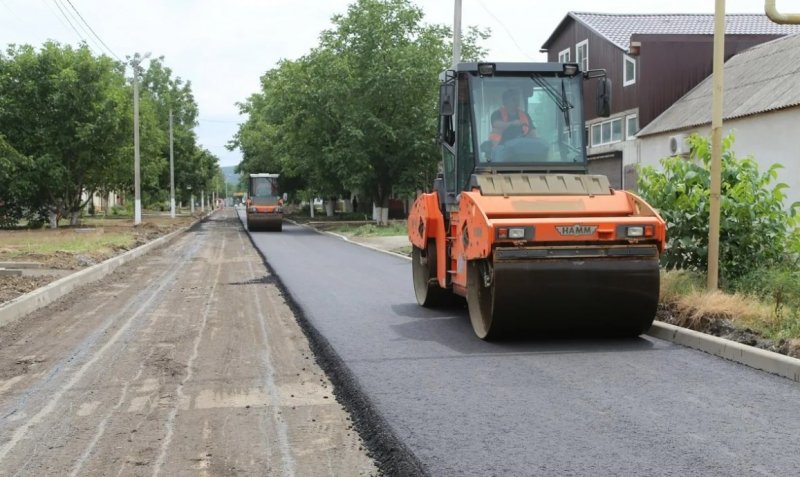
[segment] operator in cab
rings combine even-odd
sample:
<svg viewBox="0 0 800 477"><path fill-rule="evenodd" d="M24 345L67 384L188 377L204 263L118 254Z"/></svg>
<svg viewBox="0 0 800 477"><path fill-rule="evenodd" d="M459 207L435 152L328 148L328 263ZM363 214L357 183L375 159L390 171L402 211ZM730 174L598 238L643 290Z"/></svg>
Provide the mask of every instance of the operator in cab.
<svg viewBox="0 0 800 477"><path fill-rule="evenodd" d="M491 120L492 129L486 145L482 150L486 155L488 161L502 163L542 162L547 160L548 150L547 145L537 137L535 125L527 112L520 108L521 100L520 92L515 89L507 89L502 96L503 106L492 113Z"/></svg>
<svg viewBox="0 0 800 477"><path fill-rule="evenodd" d="M503 93L502 98L503 106L492 113L491 120L492 130L489 138L496 147L500 142L522 136L535 137L535 127L529 115L524 110L520 108L521 98L519 91L512 89L508 89Z"/></svg>

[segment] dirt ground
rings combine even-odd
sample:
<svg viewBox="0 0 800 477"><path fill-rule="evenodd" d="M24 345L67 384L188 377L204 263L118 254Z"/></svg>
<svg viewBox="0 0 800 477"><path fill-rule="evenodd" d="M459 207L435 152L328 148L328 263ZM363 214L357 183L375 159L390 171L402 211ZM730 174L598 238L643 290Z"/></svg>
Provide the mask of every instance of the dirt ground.
<svg viewBox="0 0 800 477"><path fill-rule="evenodd" d="M64 227L54 230L48 229L3 231L0 240L0 262L32 262L40 264L42 272L37 272L33 277L28 271L24 277L0 277L0 304L4 303L44 285L65 275L65 273L47 273L47 270L58 271L76 271L98 263L191 224L197 217L187 216L177 216L174 221L168 216L145 216L141 226L134 228L132 219L88 219L79 227ZM103 245L87 250L72 251L59 249L59 244L66 244L73 240L85 238L92 242L103 243L103 237L125 238L125 245ZM41 249L40 245L29 247L29 243L38 244L49 243L47 252L29 251L30 248Z"/></svg>
<svg viewBox="0 0 800 477"><path fill-rule="evenodd" d="M376 475L376 468L351 425L350 418L334 398L331 383L315 363L307 341L270 274L231 211L222 211L163 249L122 266L114 274L0 330L0 475L165 475L229 476L234 475L343 476Z"/></svg>
<svg viewBox="0 0 800 477"><path fill-rule="evenodd" d="M19 296L41 287L54 280L55 277L47 275L41 276L14 276L0 277L0 304L11 300Z"/></svg>

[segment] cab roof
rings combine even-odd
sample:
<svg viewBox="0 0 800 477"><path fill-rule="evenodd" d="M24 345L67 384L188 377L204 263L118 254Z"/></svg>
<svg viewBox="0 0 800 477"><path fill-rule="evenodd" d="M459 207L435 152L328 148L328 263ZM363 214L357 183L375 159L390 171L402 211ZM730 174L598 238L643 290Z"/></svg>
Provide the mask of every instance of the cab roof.
<svg viewBox="0 0 800 477"><path fill-rule="evenodd" d="M493 64L495 68L495 73L559 73L564 71L564 63L556 63L510 62L490 63L492 62L481 62L479 63L459 63L456 67L456 72L478 72L478 66L484 64Z"/></svg>
<svg viewBox="0 0 800 477"><path fill-rule="evenodd" d="M267 177L268 178L278 178L280 174L262 173L257 173L255 174L250 174L250 177L253 178Z"/></svg>

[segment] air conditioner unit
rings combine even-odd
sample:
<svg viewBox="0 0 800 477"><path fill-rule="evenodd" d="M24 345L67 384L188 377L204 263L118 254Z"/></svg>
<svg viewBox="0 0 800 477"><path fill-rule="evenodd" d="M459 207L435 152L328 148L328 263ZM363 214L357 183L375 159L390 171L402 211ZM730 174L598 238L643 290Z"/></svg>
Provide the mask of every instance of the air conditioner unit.
<svg viewBox="0 0 800 477"><path fill-rule="evenodd" d="M689 152L689 146L687 142L687 135L683 134L675 135L669 137L669 148L670 154L675 155L687 155Z"/></svg>

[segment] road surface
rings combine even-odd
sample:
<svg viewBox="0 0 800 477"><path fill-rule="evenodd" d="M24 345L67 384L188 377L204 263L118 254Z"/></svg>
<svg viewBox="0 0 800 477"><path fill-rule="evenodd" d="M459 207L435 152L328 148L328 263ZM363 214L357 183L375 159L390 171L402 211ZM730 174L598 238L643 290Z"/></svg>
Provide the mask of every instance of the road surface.
<svg viewBox="0 0 800 477"><path fill-rule="evenodd" d="M59 302L0 329L0 475L105 476L129 475L198 476L263 475L274 476L375 475L377 471L352 428L350 418L333 397L330 382L316 365L302 331L232 211L223 210L170 245L122 267L100 283L89 285Z"/></svg>
<svg viewBox="0 0 800 477"><path fill-rule="evenodd" d="M465 308L433 311L417 307L413 293L409 260L363 248L298 226L284 224L283 233L255 233L251 235L310 327L348 377L343 381L367 399L351 405L357 415L363 405L385 422L383 431L401 441L413 472L438 476L473 476L768 475L796 475L800 466L800 387L794 382L650 337L616 341L612 340L483 342L474 337ZM365 436L374 446L381 442Z"/></svg>

